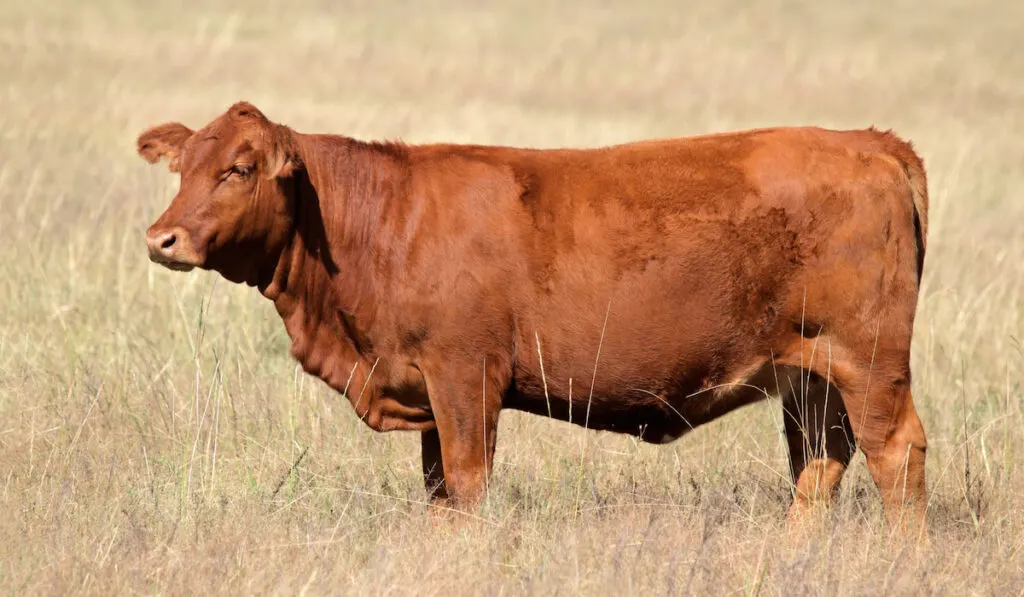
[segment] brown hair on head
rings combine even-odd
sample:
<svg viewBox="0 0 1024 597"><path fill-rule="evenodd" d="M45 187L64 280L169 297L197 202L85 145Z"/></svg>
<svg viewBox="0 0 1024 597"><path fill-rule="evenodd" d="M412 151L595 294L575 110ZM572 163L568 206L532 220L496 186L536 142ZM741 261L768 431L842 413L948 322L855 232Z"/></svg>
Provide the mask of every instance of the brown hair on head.
<svg viewBox="0 0 1024 597"><path fill-rule="evenodd" d="M229 116L236 119L249 117L253 117L261 121L270 122L267 118L260 110L250 103L246 101L238 101L231 106L228 110Z"/></svg>
<svg viewBox="0 0 1024 597"><path fill-rule="evenodd" d="M285 178L291 176L301 165L301 160L290 129L286 126L271 122L257 107L246 101L238 101L230 106L227 111L228 118L235 121L254 121L259 126L262 139L262 170L265 177L271 179L280 177Z"/></svg>

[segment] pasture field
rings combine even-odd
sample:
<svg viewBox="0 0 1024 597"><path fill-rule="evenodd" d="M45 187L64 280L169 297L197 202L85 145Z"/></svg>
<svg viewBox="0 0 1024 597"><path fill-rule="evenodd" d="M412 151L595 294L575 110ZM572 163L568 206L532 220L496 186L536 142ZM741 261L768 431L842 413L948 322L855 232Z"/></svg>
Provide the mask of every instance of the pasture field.
<svg viewBox="0 0 1024 597"><path fill-rule="evenodd" d="M1024 591L1024 50L1024 3L983 0L634 2L299 1L270 3L13 0L0 3L0 497L0 590L7 594L700 595L710 594L855 595L904 594L1003 595ZM135 137L147 126L174 119L199 127L242 98L251 101L273 119L305 132L338 132L361 138L578 147L780 124L891 128L913 141L928 169L931 204L928 252L913 353L913 392L928 435L930 550L891 537L861 454L854 458L835 507L797 534L784 523L791 492L778 401L746 407L663 447L513 412L502 415L492 490L476 517L460 527L435 526L426 515L417 434L376 434L359 422L346 401L296 368L282 324L267 299L206 272L173 273L148 262L143 234L174 194L178 177L135 156Z"/></svg>

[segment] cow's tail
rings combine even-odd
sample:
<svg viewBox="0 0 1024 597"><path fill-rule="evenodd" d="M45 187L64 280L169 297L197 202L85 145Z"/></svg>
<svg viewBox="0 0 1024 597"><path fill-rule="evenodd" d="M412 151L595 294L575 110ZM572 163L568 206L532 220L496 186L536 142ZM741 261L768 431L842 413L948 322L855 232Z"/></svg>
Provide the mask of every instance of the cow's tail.
<svg viewBox="0 0 1024 597"><path fill-rule="evenodd" d="M923 273L927 239L929 200L927 186L927 178L923 161L913 148L911 143L900 138L890 131L876 131L880 133L885 152L893 157L901 164L908 179L913 204L916 241L918 249L918 283L920 283Z"/></svg>

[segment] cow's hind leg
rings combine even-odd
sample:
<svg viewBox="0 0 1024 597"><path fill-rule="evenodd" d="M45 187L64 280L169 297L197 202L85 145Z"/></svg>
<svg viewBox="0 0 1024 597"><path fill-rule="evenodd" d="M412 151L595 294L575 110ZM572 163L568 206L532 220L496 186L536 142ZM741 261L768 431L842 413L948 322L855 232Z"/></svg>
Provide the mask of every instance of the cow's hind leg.
<svg viewBox="0 0 1024 597"><path fill-rule="evenodd" d="M790 460L790 469L794 486L794 498L789 512L790 520L797 519L816 505L831 506L843 475L854 453L853 433L838 389L813 372L801 372L801 377L788 388L782 388L783 415Z"/></svg>
<svg viewBox="0 0 1024 597"><path fill-rule="evenodd" d="M890 522L908 532L911 526L924 530L926 501L925 472L926 437L912 400L910 389L909 339L895 335L856 342L861 350L852 350L830 339L818 338L828 350L815 353L820 347L805 339L801 354L790 355L789 360L802 359L804 363L813 363L809 368L823 378L831 380L839 390L857 446L865 454L867 466L881 494L886 514Z"/></svg>
<svg viewBox="0 0 1024 597"><path fill-rule="evenodd" d="M882 375L870 380L870 388L866 378L851 387L858 389L864 387L864 392L850 391L850 400L845 400L859 448L864 452L868 468L881 493L887 516L890 522L904 530L924 530L926 503L925 466L926 439L924 430L912 400L909 376Z"/></svg>

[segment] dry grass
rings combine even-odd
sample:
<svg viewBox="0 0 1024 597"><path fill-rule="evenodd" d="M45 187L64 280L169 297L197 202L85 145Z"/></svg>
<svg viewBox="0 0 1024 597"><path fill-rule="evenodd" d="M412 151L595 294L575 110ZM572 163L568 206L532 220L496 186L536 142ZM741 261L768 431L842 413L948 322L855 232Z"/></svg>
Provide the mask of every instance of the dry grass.
<svg viewBox="0 0 1024 597"><path fill-rule="evenodd" d="M1006 594L1024 587L1024 468L1021 464L1024 340L1024 61L1021 4L954 0L848 3L636 2L580 8L536 1L485 8L471 3L353 1L343 8L309 0L287 8L221 2L147 3L3 2L0 12L0 251L0 587L12 594L118 593L399 594L880 594ZM172 197L177 179L133 155L134 138L143 126L172 119L200 126L239 98L253 101L271 117L306 131L334 131L362 137L558 146L584 145L775 124L891 127L914 140L929 169L933 208L928 260L914 351L914 392L929 435L931 552L903 546L886 535L875 490L858 455L835 510L801 538L791 538L782 522L789 497L777 402L748 407L667 446L651 446L512 412L502 418L493 488L475 526L436 529L425 519L416 435L376 435L357 421L346 402L295 369L283 329L268 301L206 273L172 274L147 262L141 233Z"/></svg>

